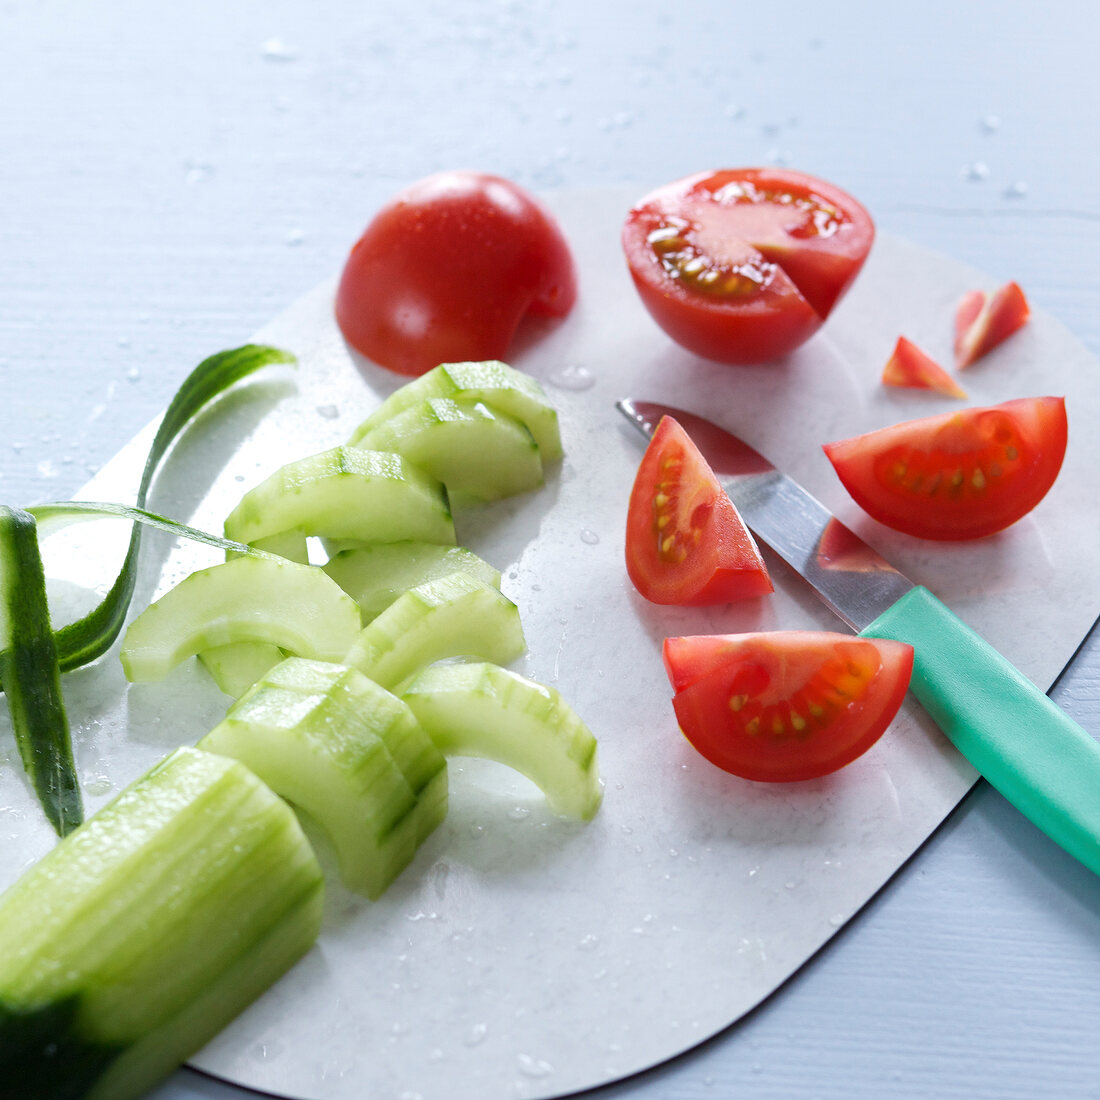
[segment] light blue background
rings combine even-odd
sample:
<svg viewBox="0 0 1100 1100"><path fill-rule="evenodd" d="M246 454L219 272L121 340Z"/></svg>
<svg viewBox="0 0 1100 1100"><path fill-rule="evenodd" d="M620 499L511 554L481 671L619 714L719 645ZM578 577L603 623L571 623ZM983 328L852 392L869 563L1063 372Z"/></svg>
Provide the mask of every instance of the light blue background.
<svg viewBox="0 0 1100 1100"><path fill-rule="evenodd" d="M306 289L333 273L373 210L398 187L439 168L470 167L498 172L534 189L630 183L640 190L705 167L778 162L830 179L863 199L880 226L1023 285L1036 306L1055 314L1100 355L1099 17L1081 2L928 2L903 9L880 3L688 3L479 0L470 3L196 2L188 4L0 1L0 499L19 504L68 495L164 405L187 370L212 350L237 344ZM891 884L812 962L750 1018L666 1068L598 1092L599 1097L1100 1097L1095 1050L1100 1027L1100 882L1047 841L986 787L980 786ZM1060 700L1087 726L1100 732L1100 644ZM158 1100L245 1096L185 1071L155 1093ZM1078 430L1097 430L1098 409L1072 410ZM1096 515L1082 517L1082 538L1100 536ZM1100 607L1097 589L1080 595Z"/></svg>

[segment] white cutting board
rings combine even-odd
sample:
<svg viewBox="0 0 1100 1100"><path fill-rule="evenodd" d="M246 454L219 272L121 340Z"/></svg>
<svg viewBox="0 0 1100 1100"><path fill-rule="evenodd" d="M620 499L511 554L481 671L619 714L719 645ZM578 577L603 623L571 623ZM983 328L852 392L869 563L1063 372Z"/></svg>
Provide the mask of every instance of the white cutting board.
<svg viewBox="0 0 1100 1100"><path fill-rule="evenodd" d="M455 517L460 541L504 570L504 590L519 605L530 648L516 669L560 689L596 732L606 790L602 812L587 826L556 819L528 782L495 765L459 760L452 763L451 813L396 884L375 904L347 894L331 876L321 941L302 963L193 1060L198 1067L242 1085L309 1100L548 1098L619 1078L675 1055L729 1025L771 992L849 920L931 832L973 783L975 774L912 704L873 750L835 776L795 785L750 784L712 768L678 736L659 652L665 635L758 629L842 628L795 575L771 556L774 596L716 609L658 608L635 595L623 570L624 510L643 442L612 407L623 395L665 401L717 418L797 478L914 580L925 583L1044 689L1051 684L1096 617L1090 594L1100 555L1093 508L1100 491L1100 438L1091 429L1100 400L1098 363L1055 320L1043 314L961 379L975 405L1046 392L1067 395L1071 442L1060 481L1033 514L996 538L957 546L919 543L865 520L840 488L818 444L956 405L944 398L881 387L880 370L901 332L949 365L954 305L963 292L994 280L897 239L881 236L858 283L820 334L782 364L734 369L697 360L668 341L637 302L618 249L618 225L635 194L608 190L551 197L579 263L580 300L566 322L526 335L511 362L540 378L560 410L566 458L541 491ZM193 425L165 464L150 506L215 531L243 492L284 462L338 444L402 379L350 357L332 320L331 283L318 287L254 337L298 353L300 370L272 369L228 396ZM114 652L64 679L89 812L180 743L194 742L219 720L227 703L193 661L162 684L126 687ZM107 523L76 527L45 546L57 621L103 592L121 557L126 525ZM0 885L54 843L24 782L7 729L0 733ZM148 533L135 610L217 552ZM131 501L151 433L148 428L79 494L86 499Z"/></svg>

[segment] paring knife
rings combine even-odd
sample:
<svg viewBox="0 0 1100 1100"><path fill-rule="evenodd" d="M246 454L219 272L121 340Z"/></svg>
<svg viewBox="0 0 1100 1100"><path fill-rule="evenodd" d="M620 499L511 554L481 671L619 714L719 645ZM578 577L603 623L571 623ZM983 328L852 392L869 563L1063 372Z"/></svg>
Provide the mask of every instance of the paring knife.
<svg viewBox="0 0 1100 1100"><path fill-rule="evenodd" d="M627 399L617 403L621 412L646 436L651 437L663 414L676 418L706 458L749 528L813 586L831 609L860 635L900 640L915 647L912 692L954 745L997 790L1044 832L1093 871L1100 874L1100 744L923 586L913 584L801 487L737 437L702 417L669 406Z"/></svg>

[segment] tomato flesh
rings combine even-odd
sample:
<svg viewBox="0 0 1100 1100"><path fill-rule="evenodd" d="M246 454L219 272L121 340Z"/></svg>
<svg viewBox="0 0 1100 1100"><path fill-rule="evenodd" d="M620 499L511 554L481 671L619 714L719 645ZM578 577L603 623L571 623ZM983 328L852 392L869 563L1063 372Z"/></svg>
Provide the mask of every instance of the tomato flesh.
<svg viewBox="0 0 1100 1100"><path fill-rule="evenodd" d="M721 769L749 780L780 782L810 779L831 773L860 756L879 739L899 710L911 677L914 650L904 643L825 632L790 631L747 634L668 638L664 645L664 661L675 692L673 703L680 728L693 747Z"/></svg>
<svg viewBox="0 0 1100 1100"><path fill-rule="evenodd" d="M741 169L699 174L659 188L631 209L621 237L632 278L646 308L671 338L698 355L728 363L759 363L787 354L814 334L858 274L873 241L873 222L860 204L836 187L800 173L776 169Z"/></svg>
<svg viewBox="0 0 1100 1100"><path fill-rule="evenodd" d="M676 419L667 416L661 419L640 465L629 500L626 533L626 566L632 582L642 596L653 603L694 606L722 603L769 593L774 590L757 546L701 453Z"/></svg>
<svg viewBox="0 0 1100 1100"><path fill-rule="evenodd" d="M966 398L967 394L951 376L934 360L904 336L899 336L893 352L883 369L882 380L885 385L929 390L946 396Z"/></svg>
<svg viewBox="0 0 1100 1100"><path fill-rule="evenodd" d="M563 318L571 309L577 296L574 268L569 249L554 219L532 196L503 178L473 172L446 172L424 179L404 190L378 212L350 253L337 290L336 315L342 333L352 347L376 363L402 374L419 375L441 362L505 359L518 326L527 314Z"/></svg>
<svg viewBox="0 0 1100 1100"><path fill-rule="evenodd" d="M850 496L873 518L897 530L918 537L937 540L963 540L983 537L1004 529L1031 511L1044 497L1057 478L1065 453L1068 433L1064 397L1039 397L1013 400L996 406L970 409L907 422L827 445L823 447Z"/></svg>

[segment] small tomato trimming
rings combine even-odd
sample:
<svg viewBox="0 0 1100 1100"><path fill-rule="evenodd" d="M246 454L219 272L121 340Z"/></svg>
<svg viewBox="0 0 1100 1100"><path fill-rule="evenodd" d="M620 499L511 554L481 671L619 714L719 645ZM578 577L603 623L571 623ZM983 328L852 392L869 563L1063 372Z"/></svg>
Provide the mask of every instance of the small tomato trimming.
<svg viewBox="0 0 1100 1100"><path fill-rule="evenodd" d="M781 631L744 634L667 638L664 644L663 659L675 692L673 703L679 726L691 745L719 768L746 779L773 782L805 780L829 774L862 755L882 736L900 707L912 675L913 649L904 643L828 632Z"/></svg>
<svg viewBox="0 0 1100 1100"><path fill-rule="evenodd" d="M968 409L909 421L823 446L848 494L873 518L903 533L934 540L963 540L983 537L1004 529L1031 511L1043 498L1056 480L1064 458L1068 432L1064 398L1051 396L1018 399L994 406Z"/></svg>
<svg viewBox="0 0 1100 1100"><path fill-rule="evenodd" d="M860 271L874 238L873 222L864 207L838 187L804 174L782 169L755 168L702 173L664 186L648 194L630 211L622 232L622 243L632 278L647 310L672 339L700 356L732 364L761 363L785 355L812 337Z"/></svg>
<svg viewBox="0 0 1100 1100"><path fill-rule="evenodd" d="M1025 324L1030 317L1030 308L1022 289L1013 281L1000 288L991 296L980 290L971 291L964 295L957 308L955 320L955 344L956 366L961 369L971 365L1005 340Z"/></svg>
<svg viewBox="0 0 1100 1100"><path fill-rule="evenodd" d="M966 398L967 394L951 376L934 360L904 336L899 336L892 354L883 369L882 381L885 385L929 390L949 397Z"/></svg>
<svg viewBox="0 0 1100 1100"><path fill-rule="evenodd" d="M630 496L626 529L626 564L629 577L641 595L653 603L687 606L710 605L769 593L774 590L756 543L701 453L676 419L666 416L660 421L641 462Z"/></svg>
<svg viewBox="0 0 1100 1100"><path fill-rule="evenodd" d="M402 374L418 375L443 362L504 359L520 321L528 314L563 318L577 298L574 266L567 244L555 220L529 193L503 178L480 173L455 171L437 174L410 185L379 211L349 254L336 295L336 317L344 337L359 352L383 366Z"/></svg>

